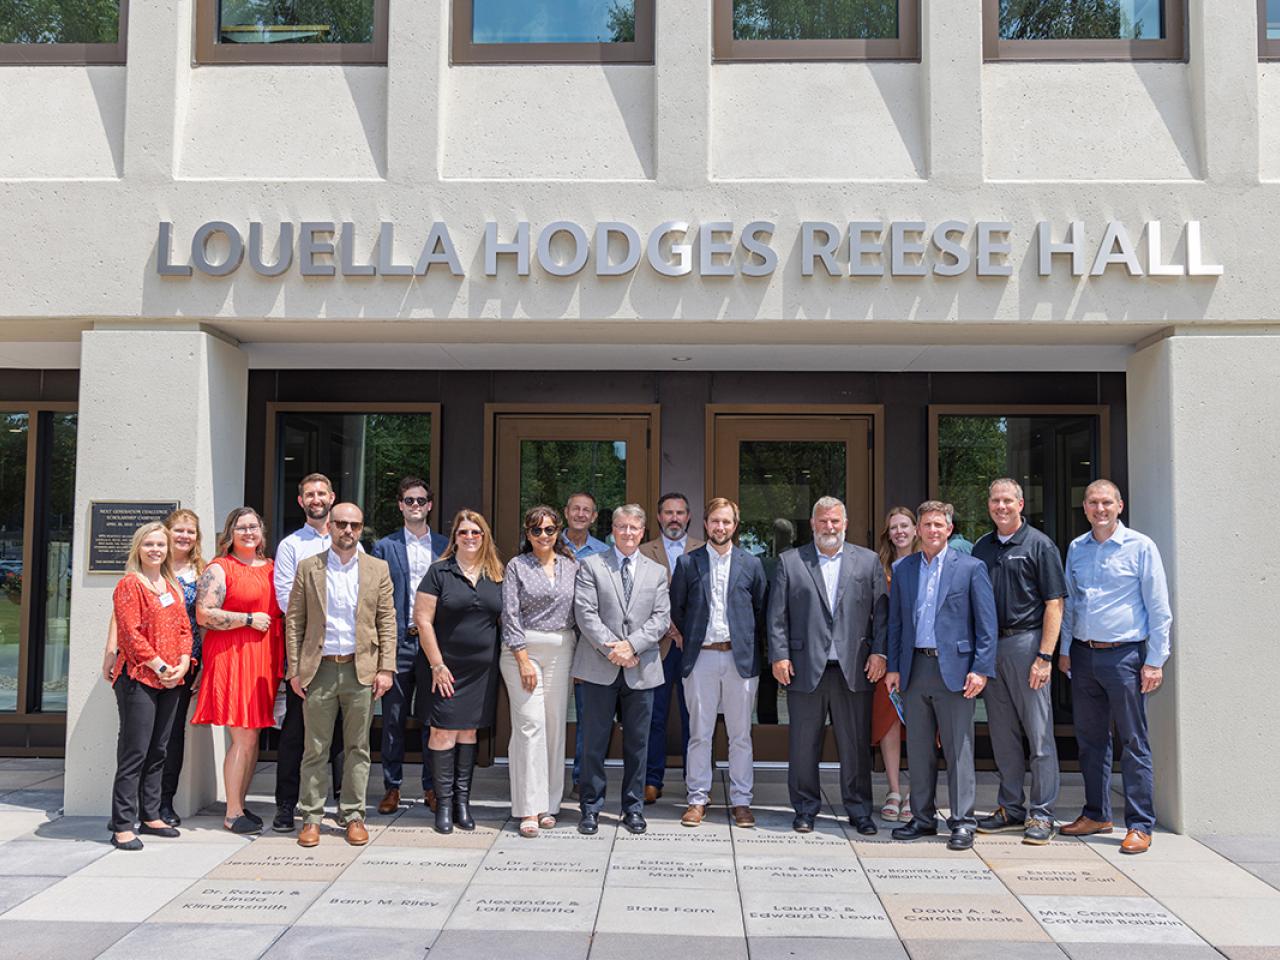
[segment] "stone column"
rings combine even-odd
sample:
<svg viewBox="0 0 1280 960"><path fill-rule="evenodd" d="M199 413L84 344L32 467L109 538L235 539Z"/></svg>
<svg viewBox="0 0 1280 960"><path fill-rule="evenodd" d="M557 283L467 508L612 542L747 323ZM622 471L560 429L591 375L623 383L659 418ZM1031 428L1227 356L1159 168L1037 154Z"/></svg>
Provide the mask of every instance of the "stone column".
<svg viewBox="0 0 1280 960"><path fill-rule="evenodd" d="M75 524L64 810L69 815L107 815L115 764L118 721L114 696L99 674L116 576L85 573L89 500L178 500L201 517L204 556L212 557L222 518L243 499L248 357L237 345L192 325L173 329L106 328L99 326L82 337L76 482L77 515ZM189 728L186 760L175 808L185 817L222 795L221 758L226 747L221 729Z"/></svg>
<svg viewBox="0 0 1280 960"><path fill-rule="evenodd" d="M1280 705L1273 665L1276 584L1280 582L1280 545L1274 523L1275 478L1280 475L1280 447L1276 444L1280 410L1280 332L1241 333L1186 330L1152 341L1131 356L1127 374L1130 490L1124 491L1132 526L1154 538L1160 548L1169 578L1174 620L1173 653L1165 669L1165 687L1149 701L1158 818L1166 827L1193 834L1259 832L1256 806L1238 798L1270 797L1280 790L1280 766L1275 761L1274 731L1280 726Z"/></svg>

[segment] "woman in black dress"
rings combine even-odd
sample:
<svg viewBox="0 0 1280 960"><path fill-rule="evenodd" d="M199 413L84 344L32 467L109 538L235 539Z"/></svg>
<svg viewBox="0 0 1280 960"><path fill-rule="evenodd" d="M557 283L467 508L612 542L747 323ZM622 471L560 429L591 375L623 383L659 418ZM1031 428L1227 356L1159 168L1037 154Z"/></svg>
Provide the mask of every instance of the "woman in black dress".
<svg viewBox="0 0 1280 960"><path fill-rule="evenodd" d="M449 834L455 825L469 831L476 826L469 810L469 796L476 755L477 728L492 724L499 676L499 623L502 607L503 566L494 545L488 524L480 514L464 508L453 519L448 548L429 569L418 588L414 614L421 647L416 661L417 690L430 693L419 696L418 720L430 728L428 747L437 797L435 829Z"/></svg>

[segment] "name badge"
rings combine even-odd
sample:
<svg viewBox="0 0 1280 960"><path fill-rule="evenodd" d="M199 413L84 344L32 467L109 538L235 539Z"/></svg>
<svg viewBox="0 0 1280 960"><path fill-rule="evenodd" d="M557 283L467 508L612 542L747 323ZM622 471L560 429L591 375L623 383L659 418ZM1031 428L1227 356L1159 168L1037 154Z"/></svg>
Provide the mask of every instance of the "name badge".
<svg viewBox="0 0 1280 960"><path fill-rule="evenodd" d="M170 606L175 602L172 594L168 592L158 597L160 606L163 608Z"/></svg>

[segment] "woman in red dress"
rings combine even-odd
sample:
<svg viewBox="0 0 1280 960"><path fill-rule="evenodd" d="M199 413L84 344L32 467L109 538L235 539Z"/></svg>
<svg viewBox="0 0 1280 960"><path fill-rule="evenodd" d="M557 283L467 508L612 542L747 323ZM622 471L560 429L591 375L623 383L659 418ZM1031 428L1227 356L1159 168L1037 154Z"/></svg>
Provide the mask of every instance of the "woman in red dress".
<svg viewBox="0 0 1280 960"><path fill-rule="evenodd" d="M909 798L902 792L900 782L900 767L903 727L888 694L885 684L881 682L876 685L873 700L872 723L872 744L880 746L889 785L889 791L881 811L882 818L888 821L908 822L911 818ZM891 589L892 567L896 561L920 549L915 515L909 507L895 506L889 510L879 540L878 553Z"/></svg>
<svg viewBox="0 0 1280 960"><path fill-rule="evenodd" d="M232 741L224 760L226 807L224 826L237 834L260 833L263 820L245 806L245 796L257 761L260 730L273 726L275 694L283 674L283 645L280 613L273 587L274 564L266 558L265 533L261 518L252 507L239 507L229 514L218 542L217 557L207 567L199 582L196 604L198 623L205 628L203 643L203 672L196 710L191 723L227 726Z"/></svg>

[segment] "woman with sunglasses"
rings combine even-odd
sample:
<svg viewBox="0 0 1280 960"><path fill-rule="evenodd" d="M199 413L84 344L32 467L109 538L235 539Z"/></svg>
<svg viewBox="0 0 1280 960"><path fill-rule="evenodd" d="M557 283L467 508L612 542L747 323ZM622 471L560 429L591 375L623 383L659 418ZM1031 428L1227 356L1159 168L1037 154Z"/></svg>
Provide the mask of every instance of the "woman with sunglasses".
<svg viewBox="0 0 1280 960"><path fill-rule="evenodd" d="M251 506L231 510L218 541L217 556L207 567L198 584L196 604L198 622L205 630L203 642L203 675L192 723L227 726L232 741L222 764L227 795L224 828L240 835L261 833L263 820L245 806L245 797L257 761L260 730L274 726L275 693L283 675L283 645L280 612L274 590L274 563L266 557L266 538L261 518Z"/></svg>
<svg viewBox="0 0 1280 960"><path fill-rule="evenodd" d="M560 535L562 525L555 509L541 504L528 510L524 517L524 541L521 552L507 564L503 582L502 651L499 665L511 702L512 728L508 751L513 816L520 819L519 833L528 838L555 826L564 791L565 727L575 644L574 585L578 565L570 548Z"/></svg>
<svg viewBox="0 0 1280 960"><path fill-rule="evenodd" d="M486 520L478 513L464 508L453 519L448 547L440 560L432 565L418 587L414 615L421 651L417 660L418 720L430 728L428 746L437 800L434 829L449 834L455 826L468 831L476 826L469 809L470 788L476 757L477 728L492 725L496 700L503 569Z"/></svg>

